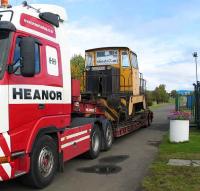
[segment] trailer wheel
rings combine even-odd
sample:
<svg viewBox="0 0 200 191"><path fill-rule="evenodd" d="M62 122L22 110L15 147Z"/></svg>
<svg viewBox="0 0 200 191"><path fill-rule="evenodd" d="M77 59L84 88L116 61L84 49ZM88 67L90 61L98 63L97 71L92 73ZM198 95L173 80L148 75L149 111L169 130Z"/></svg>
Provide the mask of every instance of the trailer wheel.
<svg viewBox="0 0 200 191"><path fill-rule="evenodd" d="M113 133L112 126L110 122L109 121L106 125L105 133L103 141L103 151L107 151L111 149L113 141Z"/></svg>
<svg viewBox="0 0 200 191"><path fill-rule="evenodd" d="M46 135L40 138L39 138L33 149L31 156L30 169L29 173L23 177L22 178L23 183L27 185L32 186L36 188L40 188L40 189L45 187L51 183L56 173L58 164L58 159L57 154L58 156L57 150L57 146L54 140L49 136Z"/></svg>
<svg viewBox="0 0 200 191"><path fill-rule="evenodd" d="M91 138L90 149L86 154L85 156L88 158L93 159L97 158L99 155L101 147L101 133L99 128L98 125L95 124L93 128L92 129L91 134Z"/></svg>
<svg viewBox="0 0 200 191"><path fill-rule="evenodd" d="M148 126L152 126L151 125L152 120L150 115L148 115Z"/></svg>

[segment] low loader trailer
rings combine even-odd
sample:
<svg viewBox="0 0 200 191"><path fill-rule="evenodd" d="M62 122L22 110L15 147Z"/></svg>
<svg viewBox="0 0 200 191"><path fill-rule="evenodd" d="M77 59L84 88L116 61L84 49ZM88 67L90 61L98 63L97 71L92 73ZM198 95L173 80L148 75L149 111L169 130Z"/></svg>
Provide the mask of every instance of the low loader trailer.
<svg viewBox="0 0 200 191"><path fill-rule="evenodd" d="M64 9L55 5L34 4L30 5L24 1L22 5L11 7L6 0L2 0L0 11L0 107L1 111L0 116L0 181L4 181L19 177L23 183L37 188L43 188L51 183L56 173L64 171L64 162L82 154L92 159L98 157L101 151L106 151L111 148L114 137L120 137L142 127L150 125L154 114L146 108L145 95L145 82L139 73L136 54L126 47L111 47L86 50L86 64L83 80L71 79L70 60L66 38L67 16Z"/></svg>

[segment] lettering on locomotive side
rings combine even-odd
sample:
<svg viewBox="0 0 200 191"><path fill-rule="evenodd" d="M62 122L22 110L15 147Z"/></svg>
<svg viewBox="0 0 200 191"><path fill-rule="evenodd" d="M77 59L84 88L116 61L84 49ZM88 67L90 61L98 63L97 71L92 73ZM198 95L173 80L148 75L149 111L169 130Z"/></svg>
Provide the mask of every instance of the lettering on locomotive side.
<svg viewBox="0 0 200 191"><path fill-rule="evenodd" d="M62 92L60 91L49 90L45 90L33 89L35 90L29 89L18 88L14 88L12 89L13 94L12 96L13 100L62 100Z"/></svg>

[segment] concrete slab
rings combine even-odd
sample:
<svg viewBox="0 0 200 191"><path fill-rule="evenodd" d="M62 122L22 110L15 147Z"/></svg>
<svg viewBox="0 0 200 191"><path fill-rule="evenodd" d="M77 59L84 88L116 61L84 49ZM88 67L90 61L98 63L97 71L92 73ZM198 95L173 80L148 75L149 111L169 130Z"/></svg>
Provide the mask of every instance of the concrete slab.
<svg viewBox="0 0 200 191"><path fill-rule="evenodd" d="M168 163L167 164L167 165L176 166L191 166L192 165L192 161L190 160L175 159L170 159Z"/></svg>
<svg viewBox="0 0 200 191"><path fill-rule="evenodd" d="M191 163L192 161L192 166L196 167L200 167L200 160L192 160Z"/></svg>

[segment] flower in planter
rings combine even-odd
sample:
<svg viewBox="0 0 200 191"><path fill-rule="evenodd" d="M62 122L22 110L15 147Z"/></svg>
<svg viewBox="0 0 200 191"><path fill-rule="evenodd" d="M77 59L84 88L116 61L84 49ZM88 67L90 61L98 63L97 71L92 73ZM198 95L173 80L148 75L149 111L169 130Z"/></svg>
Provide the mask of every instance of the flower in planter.
<svg viewBox="0 0 200 191"><path fill-rule="evenodd" d="M168 119L173 120L190 120L191 118L191 113L189 112L178 111L174 111L172 112L168 115Z"/></svg>

